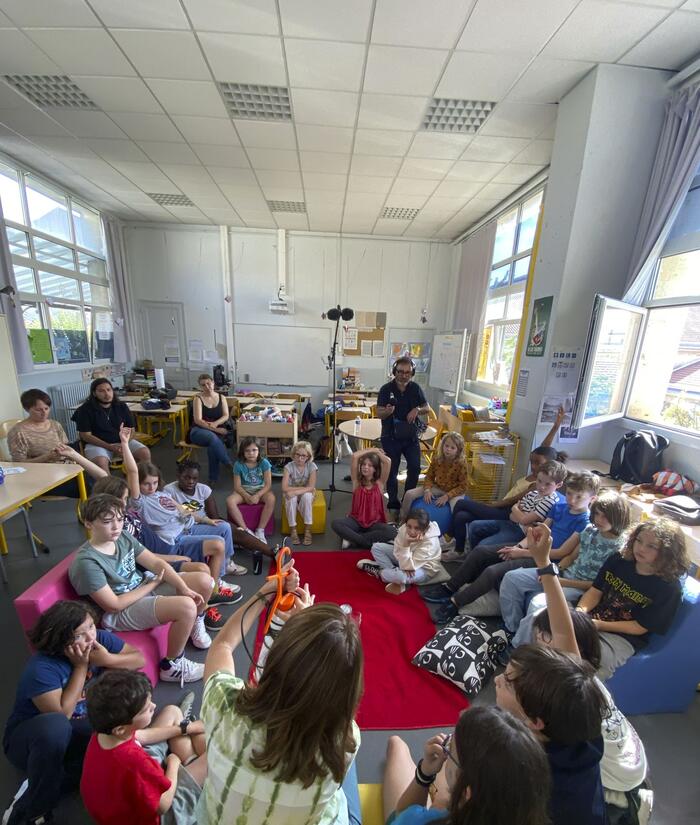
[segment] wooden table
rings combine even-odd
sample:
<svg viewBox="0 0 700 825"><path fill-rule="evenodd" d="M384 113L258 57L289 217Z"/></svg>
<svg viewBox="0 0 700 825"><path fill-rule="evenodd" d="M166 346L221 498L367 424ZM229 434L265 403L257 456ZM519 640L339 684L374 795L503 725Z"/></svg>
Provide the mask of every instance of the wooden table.
<svg viewBox="0 0 700 825"><path fill-rule="evenodd" d="M338 425L338 429L345 434L351 436L359 438L361 440L370 442L375 441L379 441L381 437L381 419L377 418L366 418L360 420L358 433L355 432L355 421L351 420L345 421ZM428 426L424 432L420 434L420 440L427 441L433 438L436 434L436 429L432 427Z"/></svg>
<svg viewBox="0 0 700 825"><path fill-rule="evenodd" d="M181 432L181 438L184 442L187 431L187 404L171 403L170 409L163 409L147 410L142 407L141 403L128 403L129 408L136 418L138 423L140 421L147 426L142 427L140 422L138 425L139 429L144 429L150 435L152 435L151 425L153 420L160 419L172 422L172 434L173 446L178 444L177 430L178 423L180 424Z"/></svg>
<svg viewBox="0 0 700 825"><path fill-rule="evenodd" d="M353 422L358 417L361 419L369 419L371 415L371 408L363 406L351 406L339 408L334 412L325 411L325 433L330 436L332 430L334 415L336 424L349 421Z"/></svg>
<svg viewBox="0 0 700 825"><path fill-rule="evenodd" d="M4 484L0 485L0 546L3 554L7 554L7 544L1 524L5 520L19 513L23 515L33 556L37 558L37 551L26 508L32 501L48 493L65 482L77 477L80 501L85 501L87 496L82 467L76 464L45 463L0 462L4 470L17 467L24 468L24 472L5 476ZM0 554L0 570L5 581L7 580L4 564Z"/></svg>

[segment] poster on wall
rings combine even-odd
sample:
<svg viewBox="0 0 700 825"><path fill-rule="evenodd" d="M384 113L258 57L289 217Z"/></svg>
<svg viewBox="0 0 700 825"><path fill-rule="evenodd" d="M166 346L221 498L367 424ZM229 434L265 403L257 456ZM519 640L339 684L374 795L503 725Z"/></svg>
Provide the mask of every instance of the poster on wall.
<svg viewBox="0 0 700 825"><path fill-rule="evenodd" d="M533 306L533 313L527 341L526 355L532 357L542 357L545 352L547 336L551 318L551 313L553 301L553 295L548 297L536 299Z"/></svg>
<svg viewBox="0 0 700 825"><path fill-rule="evenodd" d="M392 342L390 347L389 356L389 372L394 363L399 357L406 356L410 357L414 362L416 374L426 374L429 370L432 351L432 342Z"/></svg>
<svg viewBox="0 0 700 825"><path fill-rule="evenodd" d="M350 356L375 357L383 357L386 325L386 312L359 311L355 311L355 326L343 326L343 354Z"/></svg>

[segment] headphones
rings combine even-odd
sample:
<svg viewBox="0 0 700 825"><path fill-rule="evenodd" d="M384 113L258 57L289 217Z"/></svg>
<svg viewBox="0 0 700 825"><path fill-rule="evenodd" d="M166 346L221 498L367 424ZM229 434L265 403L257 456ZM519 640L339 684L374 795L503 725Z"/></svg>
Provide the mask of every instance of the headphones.
<svg viewBox="0 0 700 825"><path fill-rule="evenodd" d="M397 367L397 363L401 362L402 363L410 362L411 366L411 377L415 376L416 371L415 362L411 359L406 356L402 356L396 360L392 366L392 375L396 377Z"/></svg>

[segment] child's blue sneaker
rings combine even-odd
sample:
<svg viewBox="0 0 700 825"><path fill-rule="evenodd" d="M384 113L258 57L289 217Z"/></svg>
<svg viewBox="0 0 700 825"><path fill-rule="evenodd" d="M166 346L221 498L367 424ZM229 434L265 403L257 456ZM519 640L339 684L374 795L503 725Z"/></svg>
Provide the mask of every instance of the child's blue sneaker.
<svg viewBox="0 0 700 825"><path fill-rule="evenodd" d="M420 593L421 597L427 602L431 603L442 604L449 601L453 594L444 584L444 583L427 587L421 588Z"/></svg>

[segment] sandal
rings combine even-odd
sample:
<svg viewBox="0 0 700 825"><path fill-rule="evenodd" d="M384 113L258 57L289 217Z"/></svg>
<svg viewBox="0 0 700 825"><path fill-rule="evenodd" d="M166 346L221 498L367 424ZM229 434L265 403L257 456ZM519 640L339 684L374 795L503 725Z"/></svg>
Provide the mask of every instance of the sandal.
<svg viewBox="0 0 700 825"><path fill-rule="evenodd" d="M312 535L311 531L308 527L304 532L303 545L308 546L312 544Z"/></svg>
<svg viewBox="0 0 700 825"><path fill-rule="evenodd" d="M293 545L298 545L301 543L300 538L296 529L292 529L290 535L290 540Z"/></svg>

